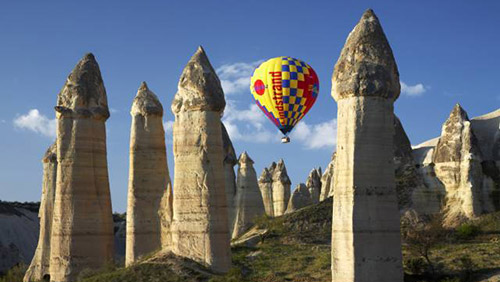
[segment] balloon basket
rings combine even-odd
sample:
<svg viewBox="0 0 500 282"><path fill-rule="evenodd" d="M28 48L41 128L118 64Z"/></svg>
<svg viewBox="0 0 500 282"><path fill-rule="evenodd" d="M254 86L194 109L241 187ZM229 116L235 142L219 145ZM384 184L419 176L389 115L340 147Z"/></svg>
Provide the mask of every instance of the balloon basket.
<svg viewBox="0 0 500 282"><path fill-rule="evenodd" d="M284 143L289 143L290 142L290 138L288 136L284 136L283 138L282 136L281 142Z"/></svg>

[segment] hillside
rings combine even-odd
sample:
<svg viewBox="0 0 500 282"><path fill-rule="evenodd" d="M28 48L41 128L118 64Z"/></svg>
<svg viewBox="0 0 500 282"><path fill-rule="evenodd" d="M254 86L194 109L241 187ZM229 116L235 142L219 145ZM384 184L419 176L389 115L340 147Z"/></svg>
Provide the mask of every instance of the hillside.
<svg viewBox="0 0 500 282"><path fill-rule="evenodd" d="M290 281L330 281L330 264L331 214L332 202L331 198L322 203L304 208L294 213L277 218L260 218L257 224L246 234L242 236L250 239L233 241L233 267L229 273L223 276L214 275L203 267L189 260L178 258L170 254L157 254L130 268L111 268L95 274L86 272L84 282L170 281ZM482 217L476 221L462 225L453 230L446 230L434 224L422 225L413 225L404 229L402 233L408 232L412 234L404 243L405 281L432 281L431 275L437 279L433 281L480 281L500 271L500 213L493 213ZM418 254L424 244L430 245L428 259L433 263L431 268L425 258Z"/></svg>

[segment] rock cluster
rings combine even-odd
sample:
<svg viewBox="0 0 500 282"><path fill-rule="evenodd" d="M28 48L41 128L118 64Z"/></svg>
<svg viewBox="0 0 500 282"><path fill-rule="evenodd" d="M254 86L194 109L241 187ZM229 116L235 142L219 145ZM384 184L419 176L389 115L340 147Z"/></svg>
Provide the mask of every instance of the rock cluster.
<svg viewBox="0 0 500 282"><path fill-rule="evenodd" d="M125 265L130 265L143 256L161 248L161 222L159 210L162 198L170 187L170 182L167 164L164 127L162 119L163 115L163 107L155 94L148 87L143 81L133 102L131 112L132 120L130 138L130 158L128 191L126 252Z"/></svg>
<svg viewBox="0 0 500 282"><path fill-rule="evenodd" d="M381 281L403 281L402 259L398 205L396 193L393 157L394 120L393 104L400 94L399 74L392 52L378 19L372 10L367 10L350 34L336 64L332 78L332 95L338 104L338 119L337 142L334 182L332 234L332 281Z"/></svg>
<svg viewBox="0 0 500 282"><path fill-rule="evenodd" d="M228 211L228 222L229 230L232 231L233 230L234 220L236 212L237 197L236 196L237 191L236 186L236 176L234 171L234 167L238 162L235 150L233 146L227 131L223 123L221 123L224 157L224 166L225 186L226 196Z"/></svg>
<svg viewBox="0 0 500 282"><path fill-rule="evenodd" d="M246 151L239 156L237 182L237 201L235 215L234 228L232 234L232 238L237 238L252 226L255 218L264 214L265 212L263 201L259 188L256 173L253 166L254 162L248 155Z"/></svg>
<svg viewBox="0 0 500 282"><path fill-rule="evenodd" d="M329 197L333 196L333 186L332 186L334 182L333 179L334 175L335 163L336 154L335 151L332 155L331 160L322 176L321 177L320 201L324 201L325 200Z"/></svg>
<svg viewBox="0 0 500 282"><path fill-rule="evenodd" d="M306 186L309 191L311 204L314 204L319 203L321 191L321 185L322 187L321 179L322 175L321 174L321 168L314 168L310 173L306 181Z"/></svg>
<svg viewBox="0 0 500 282"><path fill-rule="evenodd" d="M38 215L39 218L40 228L38 243L34 256L28 269L24 277L24 282L35 281L40 281L49 277L50 277L50 257L51 235L53 210L55 197L57 173L57 161L56 142L48 148L48 149L42 160L43 166L43 171L42 194L40 203L40 207Z"/></svg>
<svg viewBox="0 0 500 282"><path fill-rule="evenodd" d="M264 169L258 181L266 212L267 215L272 216L280 216L285 214L291 194L291 182L287 173L284 161L281 158L277 163L273 162L269 167Z"/></svg>
<svg viewBox="0 0 500 282"><path fill-rule="evenodd" d="M224 94L219 79L209 61L204 50L200 47L192 57L184 69L178 84L178 89L171 106L175 119L173 127L173 149L175 166L174 181L173 219L171 228L172 232L172 249L175 254L192 259L210 268L216 272L225 272L229 270L231 263L230 240L224 169L223 165L224 157L221 122L221 115L225 106Z"/></svg>
<svg viewBox="0 0 500 282"><path fill-rule="evenodd" d="M113 258L114 243L112 213L109 186L106 150L106 137L105 122L109 116L106 93L97 62L92 54L87 54L76 66L67 79L66 83L58 96L56 109L57 127L57 176L52 227L51 237L50 274L51 281L74 281L82 269L98 269L111 262Z"/></svg>

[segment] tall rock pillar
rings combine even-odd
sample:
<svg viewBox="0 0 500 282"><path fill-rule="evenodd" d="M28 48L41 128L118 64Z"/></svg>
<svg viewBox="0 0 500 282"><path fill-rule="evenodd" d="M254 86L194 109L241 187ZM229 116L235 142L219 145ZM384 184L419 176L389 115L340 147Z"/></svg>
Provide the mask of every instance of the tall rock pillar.
<svg viewBox="0 0 500 282"><path fill-rule="evenodd" d="M24 282L41 281L46 278L50 277L49 269L50 265L50 256L51 234L54 202L56 186L57 170L57 164L56 143L49 147L42 160L43 166L43 172L42 193L39 212L40 226L40 230L38 244L32 261L24 277Z"/></svg>
<svg viewBox="0 0 500 282"><path fill-rule="evenodd" d="M234 228L232 234L232 238L235 238L243 234L246 230L252 226L255 218L264 214L265 212L263 200L258 185L256 173L253 165L254 161L248 156L247 152L243 152L240 156L239 160L239 164L237 179L237 200L235 217Z"/></svg>
<svg viewBox="0 0 500 282"><path fill-rule="evenodd" d="M217 272L227 272L231 266L230 237L228 226L228 215L223 164L224 158L220 118L225 106L224 94L220 82L203 49L199 47L184 69L178 85L178 90L172 103L172 111L176 117L173 127L173 146L175 166L174 173L174 202L172 230L173 253L193 259Z"/></svg>
<svg viewBox="0 0 500 282"><path fill-rule="evenodd" d="M291 182L288 176L284 162L281 158L273 170L273 165L271 165L270 170L272 169L273 172L272 177L273 181L272 186L272 196L273 202L274 216L279 216L283 215L286 211L290 197L291 193Z"/></svg>
<svg viewBox="0 0 500 282"><path fill-rule="evenodd" d="M260 189L263 200L265 211L268 216L273 217L274 217L273 199L272 186L272 175L269 171L268 168L264 168L261 175L258 180L259 189Z"/></svg>
<svg viewBox="0 0 500 282"><path fill-rule="evenodd" d="M86 269L98 269L113 260L114 241L112 213L108 175L106 149L106 137L105 122L109 117L106 93L98 64L92 54L87 54L76 66L67 79L66 83L58 96L56 109L57 127L57 156L58 166L51 241L50 269L51 281L56 282L74 281L81 270Z"/></svg>
<svg viewBox="0 0 500 282"><path fill-rule="evenodd" d="M233 230L233 227L236 210L236 175L234 171L234 167L238 162L236 154L228 133L223 123L221 123L223 145L224 155L224 167L225 185L226 197L228 209L228 217L229 231Z"/></svg>
<svg viewBox="0 0 500 282"><path fill-rule="evenodd" d="M399 74L392 52L378 19L372 10L367 10L348 37L334 70L332 81L332 95L338 104L338 126L334 186L334 195L332 231L332 277L334 282L346 282L350 281L363 282L394 282L403 281L403 276L400 231L398 204L396 195L393 156L394 115L393 104L400 94Z"/></svg>
<svg viewBox="0 0 500 282"><path fill-rule="evenodd" d="M128 195L127 216L126 224L127 228L125 265L129 266L142 256L150 253L161 248L161 224L159 210L162 197L169 187L169 180L166 153L165 136L162 119L163 113L163 107L155 94L149 90L147 84L143 81L133 102L131 110L132 122L131 126Z"/></svg>

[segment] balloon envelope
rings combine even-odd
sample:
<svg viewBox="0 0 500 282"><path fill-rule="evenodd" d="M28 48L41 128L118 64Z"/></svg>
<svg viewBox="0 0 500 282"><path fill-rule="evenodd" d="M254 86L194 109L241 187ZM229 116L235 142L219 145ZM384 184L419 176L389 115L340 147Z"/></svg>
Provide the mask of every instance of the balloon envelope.
<svg viewBox="0 0 500 282"><path fill-rule="evenodd" d="M314 70L306 63L300 60L289 57L278 57L269 60L263 63L255 70L251 80L251 84L250 88L257 105L264 113L278 128L283 134L287 135L293 128L308 112L315 102L319 92L319 83L318 78Z"/></svg>

